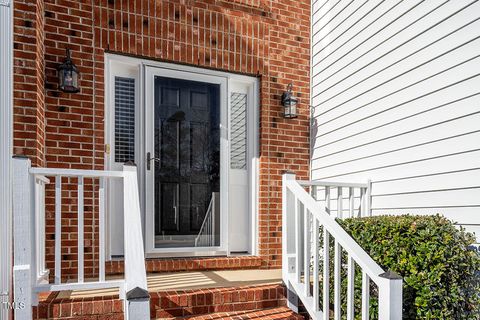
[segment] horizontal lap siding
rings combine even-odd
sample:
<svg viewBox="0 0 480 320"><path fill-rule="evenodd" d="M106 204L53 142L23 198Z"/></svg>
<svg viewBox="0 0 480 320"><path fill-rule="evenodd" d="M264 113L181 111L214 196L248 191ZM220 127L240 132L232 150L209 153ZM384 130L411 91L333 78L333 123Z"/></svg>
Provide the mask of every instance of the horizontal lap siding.
<svg viewBox="0 0 480 320"><path fill-rule="evenodd" d="M314 110L312 133L312 178L340 181L359 181L372 180L372 209L374 214L429 214L440 213L480 236L480 2L471 0L449 1L392 0L352 1L318 1L313 5L312 56L312 103Z"/></svg>

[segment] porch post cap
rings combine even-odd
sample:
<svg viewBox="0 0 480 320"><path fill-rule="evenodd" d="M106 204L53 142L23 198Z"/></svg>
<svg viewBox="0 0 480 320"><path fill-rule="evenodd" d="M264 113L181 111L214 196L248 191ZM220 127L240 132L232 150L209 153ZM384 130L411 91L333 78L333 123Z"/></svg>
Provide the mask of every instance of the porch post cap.
<svg viewBox="0 0 480 320"><path fill-rule="evenodd" d="M296 173L290 170L285 170L281 173L283 174L287 174L296 175Z"/></svg>
<svg viewBox="0 0 480 320"><path fill-rule="evenodd" d="M126 166L135 166L136 168L136 164L132 161L131 160L127 161L123 164Z"/></svg>
<svg viewBox="0 0 480 320"><path fill-rule="evenodd" d="M139 287L135 287L126 293L126 299L129 300L142 300L149 299L150 297L147 290L143 289Z"/></svg>
<svg viewBox="0 0 480 320"><path fill-rule="evenodd" d="M379 275L379 277L385 278L391 280L402 280L403 278L398 274L390 270L387 271Z"/></svg>

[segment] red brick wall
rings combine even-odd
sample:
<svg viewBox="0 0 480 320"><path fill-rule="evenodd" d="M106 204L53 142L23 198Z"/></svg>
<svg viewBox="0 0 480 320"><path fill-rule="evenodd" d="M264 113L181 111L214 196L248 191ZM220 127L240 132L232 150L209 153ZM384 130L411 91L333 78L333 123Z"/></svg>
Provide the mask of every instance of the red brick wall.
<svg viewBox="0 0 480 320"><path fill-rule="evenodd" d="M102 169L104 162L104 52L117 53L259 76L261 80L260 137L261 158L260 163L259 245L264 267L277 267L281 265L281 173L286 169L294 171L301 177L308 178L309 148L309 30L310 0L198 0L157 1L133 0L72 1L68 0L18 0L15 5L16 11L16 52L15 86L21 92L16 95L15 141L16 153L23 153L38 159L37 164L43 164L43 112L45 116L45 166L90 169ZM66 46L72 50L72 57L81 72L81 93L67 94L58 91L56 67L64 60ZM75 268L74 244L75 234L75 190L66 190L63 195L70 200L65 205L66 217L62 224L71 232L64 235L64 260L62 267L67 271ZM299 118L284 120L281 115L280 97L289 82L294 83L294 90L300 99ZM90 194L85 223L87 227L86 246L96 243L94 223L95 203ZM33 38L39 45L43 34L45 47L45 104L41 89L42 49L30 44ZM42 16L36 17L30 10L42 11L41 1L45 1L44 29L36 31L41 25ZM96 258L95 249L86 259L86 264L93 265ZM53 224L53 211L48 210L48 225ZM48 238L47 246L53 246L53 233ZM27 20L34 24L31 28L24 26ZM36 116L37 127L32 125ZM24 33L33 33L27 38ZM28 78L23 74L28 69Z"/></svg>
<svg viewBox="0 0 480 320"><path fill-rule="evenodd" d="M45 166L45 117L44 110L45 88L44 31L44 5L43 0L20 0L14 2L14 127L14 153L28 155L34 165Z"/></svg>

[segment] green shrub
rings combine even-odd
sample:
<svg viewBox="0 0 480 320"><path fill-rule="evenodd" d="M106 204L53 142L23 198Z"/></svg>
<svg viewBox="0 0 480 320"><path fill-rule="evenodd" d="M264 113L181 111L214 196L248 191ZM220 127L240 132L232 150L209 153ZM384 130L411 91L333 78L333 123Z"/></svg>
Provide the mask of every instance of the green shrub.
<svg viewBox="0 0 480 320"><path fill-rule="evenodd" d="M474 236L456 228L450 221L439 215L431 216L421 216L403 215L401 216L379 216L364 218L355 218L339 221L344 228L375 261L385 270L391 270L401 275L404 279L403 294L403 309L404 319L480 319L480 277L478 273L480 269L480 255L466 248L476 241ZM371 305L372 309L376 310L378 304L374 293Z"/></svg>

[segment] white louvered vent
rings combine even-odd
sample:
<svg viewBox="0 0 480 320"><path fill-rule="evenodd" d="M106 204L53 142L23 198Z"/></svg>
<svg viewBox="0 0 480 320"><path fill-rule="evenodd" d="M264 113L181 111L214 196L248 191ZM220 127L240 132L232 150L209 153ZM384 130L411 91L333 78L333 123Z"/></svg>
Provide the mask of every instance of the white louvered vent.
<svg viewBox="0 0 480 320"><path fill-rule="evenodd" d="M135 80L131 78L119 77L115 77L115 162L120 162L122 163L135 160Z"/></svg>
<svg viewBox="0 0 480 320"><path fill-rule="evenodd" d="M231 169L246 169L246 121L247 99L247 95L242 93L237 93L233 92L231 95Z"/></svg>

